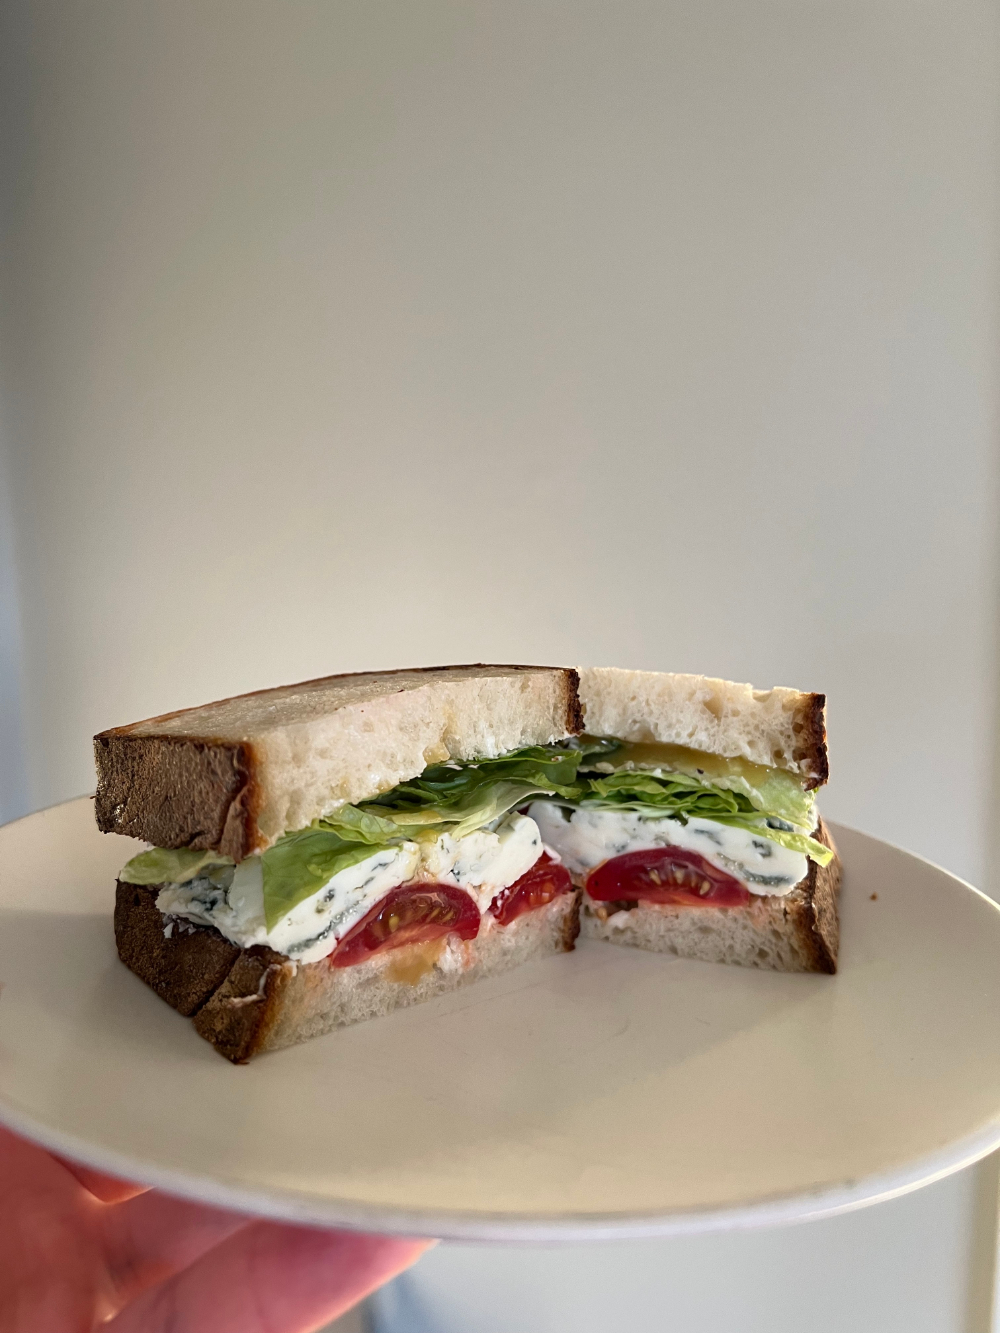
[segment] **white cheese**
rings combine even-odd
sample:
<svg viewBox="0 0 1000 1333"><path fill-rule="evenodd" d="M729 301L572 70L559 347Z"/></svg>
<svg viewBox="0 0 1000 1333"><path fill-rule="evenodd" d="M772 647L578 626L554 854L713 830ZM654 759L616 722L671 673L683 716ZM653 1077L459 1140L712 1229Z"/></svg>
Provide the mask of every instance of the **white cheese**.
<svg viewBox="0 0 1000 1333"><path fill-rule="evenodd" d="M371 857L334 875L320 890L298 904L268 932L264 914L261 857L249 857L238 865L228 889L201 878L182 885L164 885L157 898L157 907L165 914L216 927L224 937L244 947L262 943L299 962L313 962L329 955L339 940L395 887L407 882L432 882L450 884L465 890L484 914L497 893L520 878L537 860L542 848L539 830L531 818L514 814L503 820L495 831L481 830L458 840L447 834L426 843L409 842L374 853Z"/></svg>
<svg viewBox="0 0 1000 1333"><path fill-rule="evenodd" d="M536 823L530 817L514 814L503 821L495 832L480 830L457 840L447 834L421 847L420 864L414 878L454 885L464 890L476 901L481 913L485 912L498 892L516 881L535 863L542 851L542 840Z"/></svg>
<svg viewBox="0 0 1000 1333"><path fill-rule="evenodd" d="M532 803L529 813L539 827L544 845L557 851L570 872L581 877L609 858L670 845L697 852L714 866L743 882L751 893L784 896L807 875L808 862L804 853L792 851L746 830L723 825L711 820L692 818L685 824L673 818L647 816L635 811L581 807L569 812L555 803L540 801Z"/></svg>

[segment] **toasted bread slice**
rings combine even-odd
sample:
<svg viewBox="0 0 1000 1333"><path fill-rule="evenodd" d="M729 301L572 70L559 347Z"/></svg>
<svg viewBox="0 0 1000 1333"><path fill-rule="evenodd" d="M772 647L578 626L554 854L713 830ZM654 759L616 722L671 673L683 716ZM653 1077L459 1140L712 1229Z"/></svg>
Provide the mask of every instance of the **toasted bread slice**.
<svg viewBox="0 0 1000 1333"><path fill-rule="evenodd" d="M572 950L579 930L579 892L568 892L502 926L487 914L476 938L465 942L454 934L428 945L405 945L348 968L334 968L328 959L300 965L262 945L243 950L213 929L178 918L166 918L156 907L158 886L142 887L118 882L114 927L119 954L127 966L179 1012L194 1019L195 1030L233 1063L245 1063L258 1053L293 1045L336 1028L376 1017L511 969L534 958Z"/></svg>
<svg viewBox="0 0 1000 1333"><path fill-rule="evenodd" d="M301 828L344 803L366 800L420 774L429 763L494 756L528 745L549 743L582 730L575 670L549 667L474 665L335 676L240 696L102 732L94 738L98 781L95 810L99 828L170 848L216 849L238 861L273 844L283 833Z"/></svg>
<svg viewBox="0 0 1000 1333"><path fill-rule="evenodd" d="M791 892L783 896L752 894L746 906L720 907L646 903L597 903L584 894L581 915L582 936L688 958L783 971L836 973L839 938L838 896L842 871L837 854L825 868L810 860L807 875ZM837 853L830 833L821 820L815 836Z"/></svg>
<svg viewBox="0 0 1000 1333"><path fill-rule="evenodd" d="M586 730L592 734L639 742L659 741L732 758L740 756L758 764L784 769L801 776L807 789L825 784L829 774L825 724L825 695L778 687L764 691L742 684L702 676L625 670L616 668L580 668L580 694Z"/></svg>

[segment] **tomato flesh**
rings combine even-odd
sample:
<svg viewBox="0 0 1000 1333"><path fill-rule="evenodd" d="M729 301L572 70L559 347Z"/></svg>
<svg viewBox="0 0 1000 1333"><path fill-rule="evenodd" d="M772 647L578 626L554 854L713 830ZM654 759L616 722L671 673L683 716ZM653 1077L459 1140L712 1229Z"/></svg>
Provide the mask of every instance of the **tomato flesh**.
<svg viewBox="0 0 1000 1333"><path fill-rule="evenodd" d="M749 900L749 891L743 883L717 868L695 851L669 846L630 853L610 859L591 871L586 881L587 892L595 901L636 901L718 907L745 905Z"/></svg>
<svg viewBox="0 0 1000 1333"><path fill-rule="evenodd" d="M544 852L530 869L513 884L502 890L494 897L489 909L501 925L508 925L523 913L548 904L558 896L572 890L572 881L566 869Z"/></svg>
<svg viewBox="0 0 1000 1333"><path fill-rule="evenodd" d="M330 957L333 967L350 967L380 953L409 944L430 942L454 932L467 941L477 936L481 919L478 906L470 896L456 887L438 883L423 883L394 888L346 933Z"/></svg>

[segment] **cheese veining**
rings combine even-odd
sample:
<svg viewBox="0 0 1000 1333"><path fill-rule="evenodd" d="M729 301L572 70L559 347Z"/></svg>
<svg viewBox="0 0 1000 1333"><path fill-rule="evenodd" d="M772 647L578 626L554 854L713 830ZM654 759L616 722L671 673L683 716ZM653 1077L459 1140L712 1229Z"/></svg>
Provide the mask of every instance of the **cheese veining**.
<svg viewBox="0 0 1000 1333"><path fill-rule="evenodd" d="M538 826L545 845L557 851L570 872L582 877L609 858L670 845L700 853L709 863L744 883L750 892L760 895L786 895L806 876L808 865L806 854L786 849L745 829L724 825L708 819L689 818L686 823L671 817L652 817L635 811L580 807L571 812L554 803L536 800L528 811Z"/></svg>
<svg viewBox="0 0 1000 1333"><path fill-rule="evenodd" d="M496 894L520 878L542 854L542 840L536 823L526 815L512 814L501 820L495 829L484 828L457 840L447 833L429 842L410 842L377 851L371 857L337 873L314 894L300 902L268 932L264 912L261 857L249 857L224 876L200 877L183 884L165 884L157 896L157 907L165 915L216 927L225 938L244 947L266 945L298 962L314 962L329 955L340 939L392 889L409 882L445 883L465 890L484 914Z"/></svg>

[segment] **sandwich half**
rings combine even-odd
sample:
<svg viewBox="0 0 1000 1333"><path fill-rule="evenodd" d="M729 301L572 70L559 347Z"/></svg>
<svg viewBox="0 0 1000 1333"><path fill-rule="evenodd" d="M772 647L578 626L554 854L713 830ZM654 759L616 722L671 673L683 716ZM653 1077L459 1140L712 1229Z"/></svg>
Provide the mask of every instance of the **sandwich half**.
<svg viewBox="0 0 1000 1333"><path fill-rule="evenodd" d="M836 971L840 862L815 806L815 791L828 778L824 696L689 676L615 670L477 665L334 677L242 696L104 732L95 738L98 826L153 844L123 867L117 886L115 929L120 959L234 1063L423 1000L543 955L571 950L578 934L684 957L790 971Z"/></svg>
<svg viewBox="0 0 1000 1333"><path fill-rule="evenodd" d="M714 678L608 669L581 669L579 685L586 733L575 743L582 755L572 789L533 801L527 811L582 893L581 929L584 936L684 957L787 971L836 972L839 934L837 903L841 869L834 844L815 807L815 791L828 777L824 696L780 688L764 691Z"/></svg>
<svg viewBox="0 0 1000 1333"><path fill-rule="evenodd" d="M118 879L115 924L119 955L129 968L181 1013L192 1017L197 1031L234 1062L423 1000L546 954L572 949L579 926L579 896L566 869L546 853L537 825L524 808L534 797L571 791L581 754L571 742L582 726L575 670L557 668L478 665L332 677L234 698L104 732L95 737L98 827L153 844L124 867Z"/></svg>

